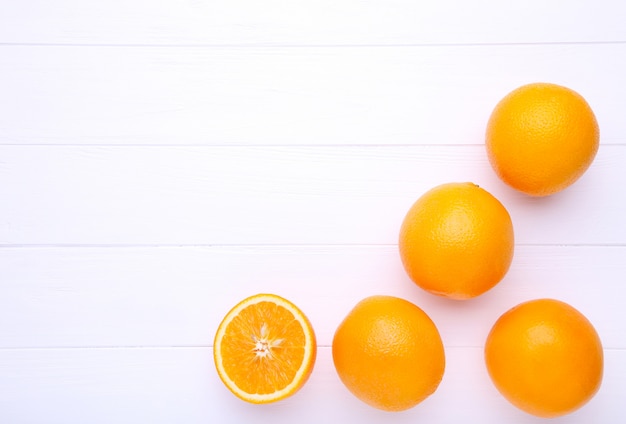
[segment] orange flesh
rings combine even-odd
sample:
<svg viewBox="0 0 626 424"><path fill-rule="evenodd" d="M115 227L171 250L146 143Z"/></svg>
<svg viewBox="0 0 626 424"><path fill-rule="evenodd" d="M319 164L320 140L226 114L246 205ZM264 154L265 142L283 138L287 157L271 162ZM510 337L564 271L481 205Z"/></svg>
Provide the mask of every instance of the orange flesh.
<svg viewBox="0 0 626 424"><path fill-rule="evenodd" d="M232 381L244 392L254 394L269 394L283 389L293 381L304 359L306 338L301 325L290 311L274 303L263 301L249 306L241 311L227 326L221 346L221 354L224 369Z"/></svg>

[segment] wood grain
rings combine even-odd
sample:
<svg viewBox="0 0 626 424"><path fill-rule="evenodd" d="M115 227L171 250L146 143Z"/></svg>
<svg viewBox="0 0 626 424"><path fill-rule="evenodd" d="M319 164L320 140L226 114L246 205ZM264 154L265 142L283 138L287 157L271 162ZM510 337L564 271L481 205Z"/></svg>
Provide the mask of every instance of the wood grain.
<svg viewBox="0 0 626 424"><path fill-rule="evenodd" d="M484 296L467 302L451 302L428 294L417 288L405 274L395 245L375 246L351 245L289 245L283 246L128 247L0 248L0 260L4 265L4 293L0 300L0 348L108 347L125 346L210 346L219 323L228 310L244 297L261 292L273 292L291 299L310 317L320 346L330 346L335 329L346 314L361 299L372 294L390 294L411 300L429 313L441 331L446 346L481 347L490 328L500 314L517 303L534 298L549 297L561 299L580 309L596 326L606 348L625 349L626 322L616 319L623 308L622 279L626 272L626 250L622 247L576 246L517 246L511 269L503 281Z"/></svg>
<svg viewBox="0 0 626 424"><path fill-rule="evenodd" d="M251 422L264 423L287 422L318 423L327 419L330 413L334 422L399 423L427 422L435 424L464 421L473 422L477 416L489 422L513 421L522 424L539 423L538 419L512 408L496 391L491 384L482 363L482 350L477 348L446 348L446 371L438 391L415 408L404 412L392 414L372 409L352 396L340 382L333 368L330 349L325 346L319 350L316 366L309 381L300 392L283 402L258 406L244 403L230 394L216 376L209 348L82 349L32 350L0 350L0 362L3 374L0 384L2 417L11 423L43 422L54 424L89 421L94 423L127 422L173 423L182 421L192 424L225 417L232 422ZM623 376L626 371L625 350L606 350L607 374L599 393L582 409L566 417L554 419L550 423L584 424L597 421L608 410L619 410L626 387Z"/></svg>
<svg viewBox="0 0 626 424"><path fill-rule="evenodd" d="M626 185L626 176L622 165L626 159L626 146L614 145L602 146L592 167L575 186L550 198L531 198L513 191L498 180L488 163L484 146L299 146L238 147L160 146L0 146L0 180L0 198L12 199L0 212L3 245L69 245L279 244L396 244L400 224L412 203L432 186L452 181L472 181L490 191L507 207L513 219L517 244L622 244L626 237L626 227L618 224L626 213L626 205L613 187Z"/></svg>
<svg viewBox="0 0 626 424"><path fill-rule="evenodd" d="M290 1L270 0L259 3L242 0L215 2L165 0L157 2L142 0L127 1L115 0L96 4L75 0L65 0L60 4L37 0L26 0L18 3L9 3L3 6L3 24L0 28L0 40L10 43L79 44L148 44L177 45L186 44L255 45L278 44L289 45L402 44L521 43L603 42L626 41L626 32L623 25L624 5L610 0L580 1L571 2L531 0L517 4L500 4L485 0L475 0L470 3L451 0L432 2L417 2L408 0L374 1L347 0L343 1L321 0L314 2L299 0Z"/></svg>
<svg viewBox="0 0 626 424"><path fill-rule="evenodd" d="M565 85L581 93L594 109L601 127L602 144L626 144L625 127L622 111L626 109L626 88L622 82L626 71L626 43L608 44L567 44L456 46L330 47L234 47L66 46L1 46L0 113L0 141L5 144L138 145L450 145L483 143L487 119L496 103L507 93L522 84L543 80Z"/></svg>

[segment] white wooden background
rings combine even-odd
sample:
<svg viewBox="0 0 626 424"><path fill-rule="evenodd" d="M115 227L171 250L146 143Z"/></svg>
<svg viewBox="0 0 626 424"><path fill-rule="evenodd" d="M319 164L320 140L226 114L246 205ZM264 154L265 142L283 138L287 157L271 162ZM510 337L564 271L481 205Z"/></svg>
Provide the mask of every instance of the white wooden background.
<svg viewBox="0 0 626 424"><path fill-rule="evenodd" d="M315 1L119 0L96 2L80 0L0 0L0 423L206 423L211 422L336 423L534 423L542 421L514 409L494 389L483 366L482 345L491 325L501 313L523 300L548 296L570 302L595 324L605 347L605 377L600 392L586 407L553 423L615 423L625 421L626 375L626 224L626 3L617 0L496 2L484 0L319 0ZM428 188L448 181L474 181L493 193L511 211L516 233L516 250L511 270L502 283L482 297L462 303L435 298L410 283L400 264L396 244L400 223L409 206ZM579 91L595 110L601 130L601 148L590 170L570 189L546 199L527 198L502 185L489 166L482 141L486 122L495 103L516 86L535 81L557 82ZM348 393L334 372L330 347L335 327L357 301L370 294L392 294L411 300L429 313L440 329L446 348L447 368L438 392L413 409L396 415L371 409ZM296 302L311 319L319 340L318 361L309 383L294 397L274 405L250 406L232 396L215 375L211 342L220 319L239 299L260 292L276 292Z"/></svg>

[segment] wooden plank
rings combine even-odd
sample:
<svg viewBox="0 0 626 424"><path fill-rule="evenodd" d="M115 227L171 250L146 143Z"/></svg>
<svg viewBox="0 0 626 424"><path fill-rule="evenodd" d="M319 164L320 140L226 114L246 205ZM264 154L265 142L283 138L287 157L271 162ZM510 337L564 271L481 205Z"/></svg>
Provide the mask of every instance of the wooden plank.
<svg viewBox="0 0 626 424"><path fill-rule="evenodd" d="M497 316L517 303L534 298L551 297L568 302L585 314L594 324L607 348L626 348L626 322L617 318L623 308L622 277L626 272L626 247L517 246L513 263L505 279L488 293L472 301L456 302L430 295L413 284L404 272L395 246L242 246L133 248L0 248L0 264L3 276L0 293L0 348L36 348L93 346L210 346L219 323L228 310L244 297L261 292L277 293L294 301L312 320L320 346L329 346L337 325L359 300L372 294L387 294L403 297L421 306L438 325L446 346L480 347Z"/></svg>
<svg viewBox="0 0 626 424"><path fill-rule="evenodd" d="M537 419L516 409L504 400L492 385L484 367L481 348L450 348L446 350L446 373L436 393L414 408L402 413L391 414L376 410L359 401L346 390L335 373L329 347L320 348L313 375L301 391L279 403L262 406L247 404L237 399L225 389L215 372L210 348L192 348L16 350L0 350L0 419L4 422L21 423L44 422L52 424L74 422L134 424L138 422L163 423L183 422L191 424L215 421L268 423L283 422L316 423L327 421L329 414L339 422L375 423L393 421L406 423L420 421L432 423L469 422L513 422L523 424L537 423ZM605 350L606 371L602 386L596 396L578 412L550 422L574 424L622 422L626 417L621 407L626 391L626 382L622 377L626 371L626 350Z"/></svg>
<svg viewBox="0 0 626 424"><path fill-rule="evenodd" d="M626 214L626 205L615 188L625 186L626 146L612 145L602 146L592 167L573 187L549 198L532 198L516 192L497 179L488 162L483 145L469 146L365 146L233 147L165 146L148 148L140 146L0 146L0 198L11 200L0 211L0 245L57 245L302 244L396 244L400 225L411 204L428 189L449 181L472 181L490 191L508 208L515 226L517 244L621 244L626 238L626 227L620 224Z"/></svg>
<svg viewBox="0 0 626 424"><path fill-rule="evenodd" d="M270 48L0 46L0 93L0 144L265 145L317 145L482 144L486 125L493 107L510 90L530 82L547 81L569 86L586 97L598 117L603 144L626 144L626 134L622 111L626 109L626 87L622 82L626 71L626 44L554 45L414 47Z"/></svg>
<svg viewBox="0 0 626 424"><path fill-rule="evenodd" d="M623 117L626 106L626 3L612 0L493 2L488 0L421 2L407 0L283 1L113 0L105 2L22 0L0 5L0 288L0 423L104 423L311 422L537 423L505 402L487 379L481 348L491 324L506 309L529 298L554 297L570 302L592 321L604 342L606 363L604 386L591 403L577 413L552 422L565 424L625 422L626 362L623 277L626 273L626 208L621 189L626 182L626 128ZM399 262L396 243L400 222L411 203L424 191L441 182L474 180L497 196L511 212L516 230L516 258L504 281L486 295L468 302L452 302L424 293L409 281ZM567 85L583 93L597 114L603 144L593 166L573 188L547 199L531 199L506 188L489 169L482 144L486 120L496 102L512 88L538 79ZM410 412L390 415L367 407L344 390L333 369L330 346L335 327L358 299L379 293L401 296L423 307L439 327L446 347L446 374L437 394ZM211 357L212 339L221 317L242 297L262 291L276 292L296 302L310 318L318 334L319 356L311 381L296 397L263 408L239 402L226 390L216 376Z"/></svg>
<svg viewBox="0 0 626 424"><path fill-rule="evenodd" d="M233 0L225 2L177 1L114 0L96 4L75 0L65 0L52 3L41 0L24 0L3 5L0 17L0 43L132 44L155 44L170 45L193 44L279 44L288 45L319 44L334 45L357 44L374 45L387 44L416 44L578 42L603 42L626 41L623 19L625 11L623 3L609 0L587 0L574 2L529 0L523 3L493 2L486 0L475 0L470 3L445 0L434 2L417 2L408 0L370 1L349 0L345 1L320 0L315 2L296 0L288 2L269 0L259 3L242 0Z"/></svg>

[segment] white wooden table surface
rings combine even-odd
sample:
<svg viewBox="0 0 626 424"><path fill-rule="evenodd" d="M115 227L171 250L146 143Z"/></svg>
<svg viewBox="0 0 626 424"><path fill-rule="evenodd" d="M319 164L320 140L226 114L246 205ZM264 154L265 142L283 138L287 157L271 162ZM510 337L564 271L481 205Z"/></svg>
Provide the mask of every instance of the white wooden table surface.
<svg viewBox="0 0 626 424"><path fill-rule="evenodd" d="M583 312L597 328L605 347L605 377L598 395L582 409L553 423L616 423L626 421L626 224L626 3L617 0L496 2L483 0L320 0L316 1L118 0L91 2L80 0L1 0L0 13L0 423L321 423L534 423L542 421L514 409L494 389L483 366L482 347L490 326L501 313L523 300L547 296L564 300ZM406 209L427 189L448 181L474 181L493 193L510 211L516 231L516 252L510 272L496 288L473 301L455 302L428 295L408 281L397 254L397 234ZM486 122L497 101L516 86L535 81L555 82L580 91L598 115L602 142L593 166L573 187L549 198L533 199L512 191L498 180L488 164L483 143ZM445 343L447 368L438 392L412 410L394 414L373 410L349 394L334 372L330 347L335 327L357 301L371 294L395 294L418 304L435 320ZM298 304L310 318L318 336L318 359L310 382L292 398L274 405L252 406L237 400L218 380L212 358L212 339L221 317L240 299L259 292L276 292Z"/></svg>

